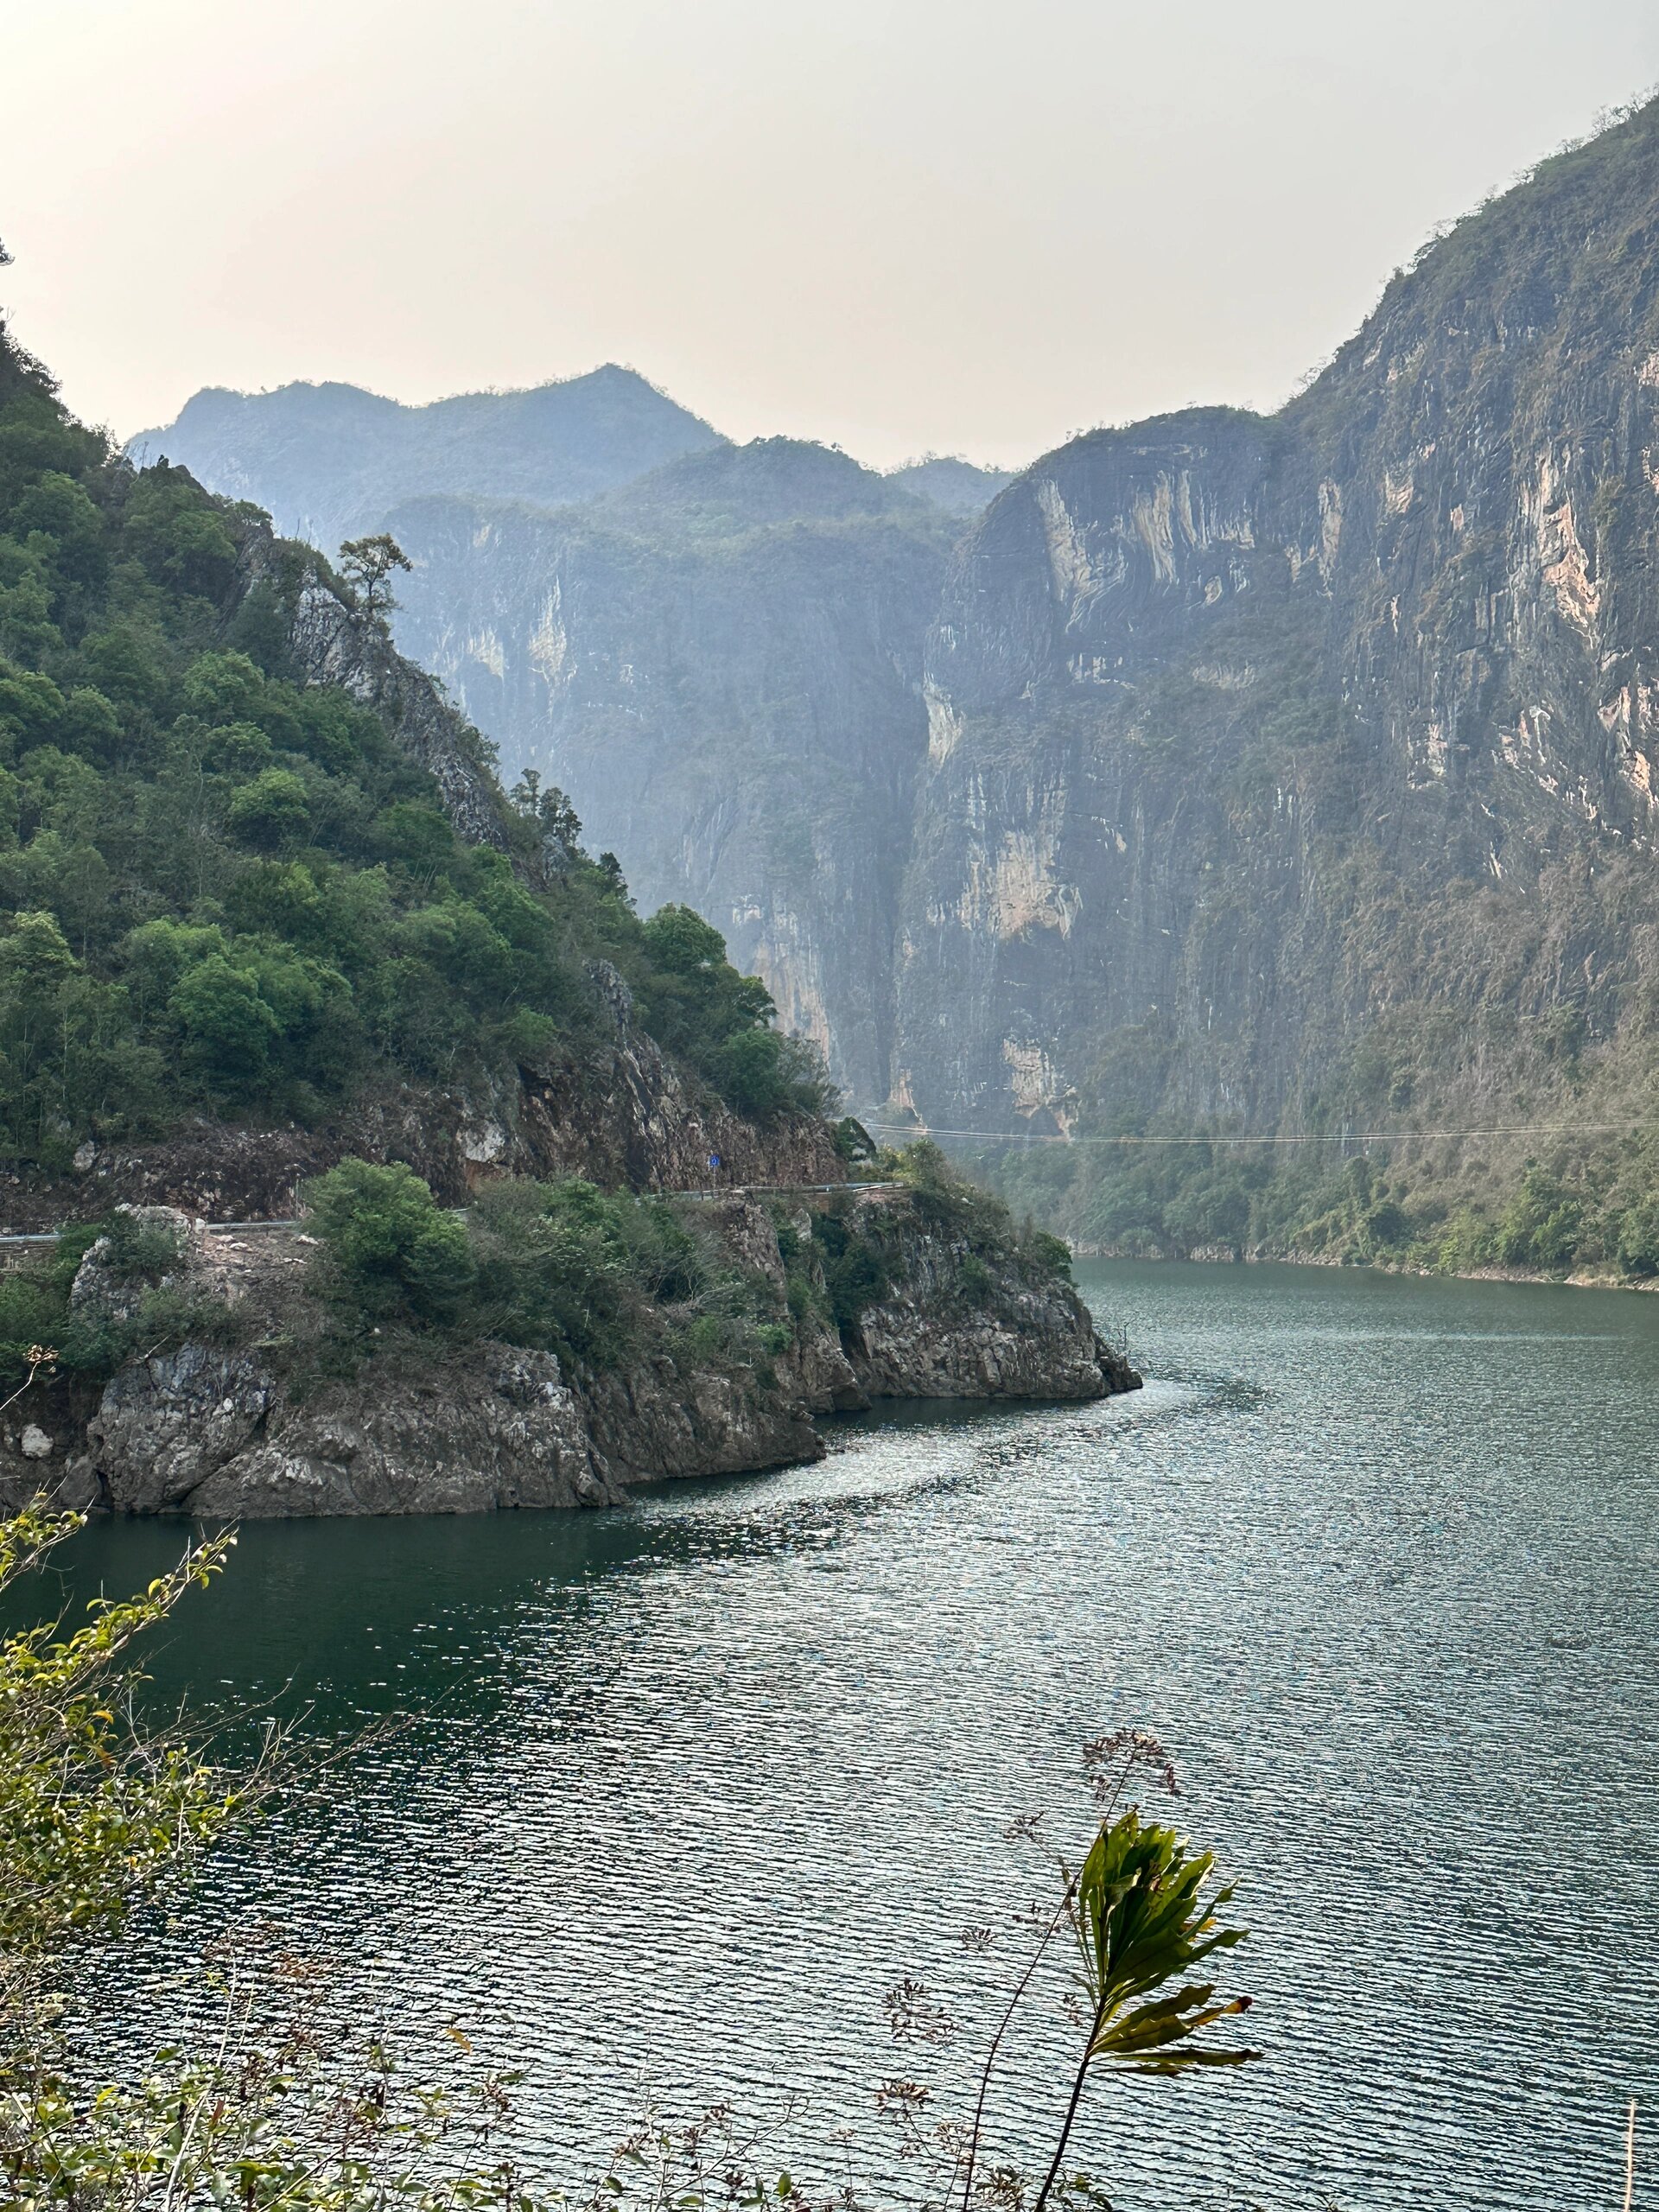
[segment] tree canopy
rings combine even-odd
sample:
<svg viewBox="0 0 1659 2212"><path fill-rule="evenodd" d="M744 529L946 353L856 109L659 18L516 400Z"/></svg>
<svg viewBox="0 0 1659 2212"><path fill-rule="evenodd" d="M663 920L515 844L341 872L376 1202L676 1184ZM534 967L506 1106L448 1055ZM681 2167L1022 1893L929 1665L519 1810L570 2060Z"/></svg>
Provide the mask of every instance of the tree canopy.
<svg viewBox="0 0 1659 2212"><path fill-rule="evenodd" d="M649 924L636 917L614 862L594 863L578 848L563 795L535 787L499 803L505 851L461 842L431 777L400 750L379 715L335 687L304 683L289 650L292 598L319 560L308 548L274 545L257 512L217 499L166 462L137 473L62 409L46 375L0 332L0 1156L60 1169L84 1140L158 1135L186 1112L309 1120L386 1079L448 1084L537 1063L563 1039L579 1048L596 1018L588 971L601 957L622 973L649 1027L747 1114L817 1105L823 1084L810 1055L773 1031L765 988L732 970L718 933L682 909ZM383 613L386 577L406 562L392 539L379 537L344 548L344 569L361 613ZM524 865L552 834L563 842L543 890Z"/></svg>

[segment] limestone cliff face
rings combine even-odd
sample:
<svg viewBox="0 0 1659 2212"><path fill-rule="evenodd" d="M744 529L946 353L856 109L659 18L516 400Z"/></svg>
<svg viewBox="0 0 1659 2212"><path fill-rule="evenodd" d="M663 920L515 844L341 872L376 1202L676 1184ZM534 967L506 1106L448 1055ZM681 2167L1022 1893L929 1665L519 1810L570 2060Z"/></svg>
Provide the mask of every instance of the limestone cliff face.
<svg viewBox="0 0 1659 2212"><path fill-rule="evenodd" d="M745 1472L823 1455L813 1415L862 1408L878 1396L1084 1401L1138 1387L1140 1378L1096 1337L1082 1301L1050 1261L938 1219L905 1193L877 1189L835 1199L837 1239L861 1236L880 1261L880 1297L838 1327L830 1311L810 1200L767 1201L734 1194L696 1211L775 1315L782 1348L754 1357L689 1353L667 1313L619 1367L569 1370L550 1351L432 1337L362 1362L349 1380L322 1377L283 1350L304 1326L304 1239L295 1236L209 1236L186 1215L152 1213L178 1240L176 1283L215 1324L127 1360L89 1403L83 1387L44 1393L32 1420L0 1431L0 1510L45 1487L66 1503L129 1513L248 1518L616 1505L642 1480ZM98 1243L86 1255L74 1289L75 1310L121 1319L124 1293Z"/></svg>
<svg viewBox="0 0 1659 2212"><path fill-rule="evenodd" d="M886 1095L893 1033L893 938L914 782L926 745L920 656L956 524L842 454L779 439L681 461L575 516L454 501L418 503L392 513L391 527L418 564L397 620L403 647L439 674L514 766L528 766L571 793L592 849L614 850L643 908L689 902L721 929L736 964L768 983L785 1027L824 1048L834 1076L861 1100Z"/></svg>
<svg viewBox="0 0 1659 2212"><path fill-rule="evenodd" d="M1554 162L1427 251L1314 385L1273 421L1206 410L1079 440L1028 470L989 510L956 562L926 654L930 742L902 912L896 1095L941 1123L1064 1128L1080 1110L1160 1106L1271 1128L1349 1098L1360 1107L1511 1080L1516 1026L1567 1013L1604 1043L1637 1018L1653 961L1654 748L1659 739L1659 107L1650 106L1594 144Z"/></svg>
<svg viewBox="0 0 1659 2212"><path fill-rule="evenodd" d="M477 732L443 696L431 677L396 652L383 625L362 616L319 576L313 575L295 592L289 607L289 645L303 682L341 688L358 702L380 711L404 753L434 778L442 803L459 833L470 843L505 848L501 799ZM251 536L244 557L251 582L276 550L262 531Z"/></svg>

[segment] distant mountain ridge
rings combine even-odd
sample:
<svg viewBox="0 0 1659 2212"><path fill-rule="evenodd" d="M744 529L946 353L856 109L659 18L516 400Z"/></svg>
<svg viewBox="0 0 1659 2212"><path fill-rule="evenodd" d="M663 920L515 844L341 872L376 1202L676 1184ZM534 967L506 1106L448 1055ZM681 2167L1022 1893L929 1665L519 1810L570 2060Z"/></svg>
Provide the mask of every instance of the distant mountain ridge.
<svg viewBox="0 0 1659 2212"><path fill-rule="evenodd" d="M666 462L594 500L591 512L608 523L657 532L677 528L722 536L798 520L819 522L879 515L916 515L939 504L906 487L897 476L874 473L840 450L813 442L776 436L698 451Z"/></svg>
<svg viewBox="0 0 1659 2212"><path fill-rule="evenodd" d="M876 512L891 503L878 487L955 515L973 514L1012 480L1012 472L981 467L960 456L930 454L878 475L836 448L804 440L760 437L740 446L631 369L611 363L575 377L522 390L473 392L411 405L344 382L296 382L259 394L209 386L194 395L171 424L137 433L125 450L142 467L163 458L188 468L208 490L264 506L278 529L331 551L345 535L379 526L391 508L414 498L454 496L556 509L602 497L693 455L724 449L747 456L722 480L689 480L695 496L706 496L705 483L723 480L740 503L768 481L771 520L781 519L785 480L804 497L804 511L818 514L837 483L849 512ZM672 505L677 495L675 479L664 477L644 499ZM787 480L779 469L786 454L794 465Z"/></svg>
<svg viewBox="0 0 1659 2212"><path fill-rule="evenodd" d="M958 455L928 454L887 472L888 480L950 512L968 516L982 509L1014 480L1014 472L976 465Z"/></svg>
<svg viewBox="0 0 1659 2212"><path fill-rule="evenodd" d="M278 530L332 550L346 536L379 526L389 507L411 497L449 493L557 506L588 499L677 456L726 443L720 433L629 369L609 364L578 377L522 391L467 394L409 406L343 383L293 384L258 395L213 388L195 394L170 426L139 434L127 449L142 464L164 456L189 468L207 488L266 507Z"/></svg>

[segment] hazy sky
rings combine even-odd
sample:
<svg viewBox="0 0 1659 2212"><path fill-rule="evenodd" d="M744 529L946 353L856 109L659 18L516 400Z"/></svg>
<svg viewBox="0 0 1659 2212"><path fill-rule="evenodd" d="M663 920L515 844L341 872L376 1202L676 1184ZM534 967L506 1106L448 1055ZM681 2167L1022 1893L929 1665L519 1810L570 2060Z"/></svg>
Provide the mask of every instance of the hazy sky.
<svg viewBox="0 0 1659 2212"><path fill-rule="evenodd" d="M931 448L1016 463L1084 426L1206 399L1269 406L1351 330L1428 230L1659 77L1656 0L0 0L0 230L18 263L0 278L19 335L57 370L72 405L124 434L169 418L205 383L256 389L296 378L346 378L407 399L570 375L608 359L630 363L734 436L780 431L832 440L883 466Z"/></svg>

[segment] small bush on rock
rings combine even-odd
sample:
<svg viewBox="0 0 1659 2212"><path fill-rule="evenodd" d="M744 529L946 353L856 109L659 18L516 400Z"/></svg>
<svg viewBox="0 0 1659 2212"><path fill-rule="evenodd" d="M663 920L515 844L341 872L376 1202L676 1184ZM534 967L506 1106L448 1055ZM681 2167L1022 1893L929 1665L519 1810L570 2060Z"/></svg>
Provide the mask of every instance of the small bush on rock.
<svg viewBox="0 0 1659 2212"><path fill-rule="evenodd" d="M494 1184L480 1195L470 1222L477 1274L474 1320L480 1333L601 1365L613 1364L624 1356L637 1334L639 1306L677 1277L687 1265L671 1223L635 1221L635 1202L607 1194L586 1181L573 1178L550 1183L512 1179Z"/></svg>
<svg viewBox="0 0 1659 2212"><path fill-rule="evenodd" d="M404 1165L376 1166L354 1158L343 1162L308 1187L307 1202L321 1255L321 1288L331 1301L360 1322L448 1322L457 1318L474 1291L477 1268L465 1224L439 1208L428 1185Z"/></svg>

